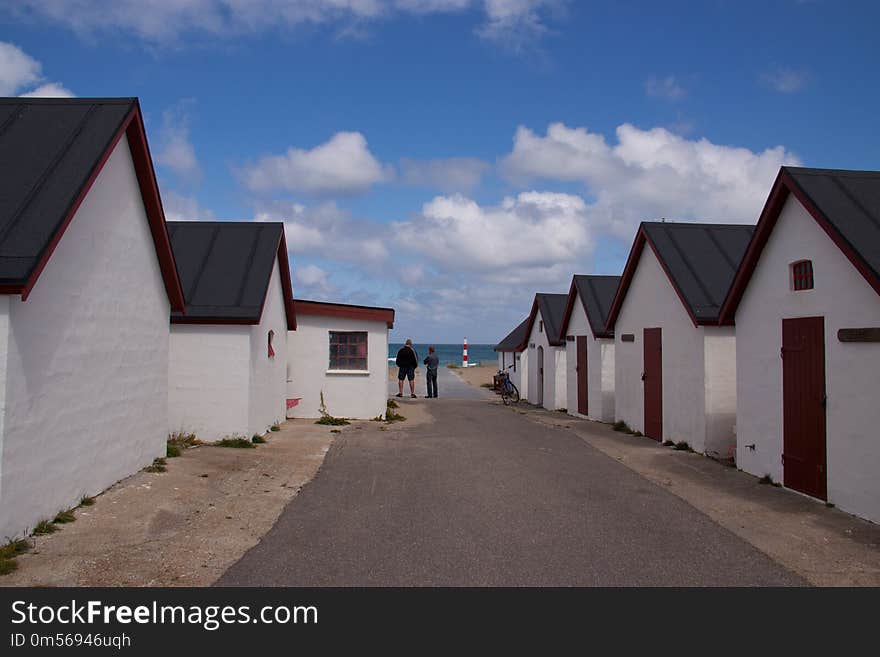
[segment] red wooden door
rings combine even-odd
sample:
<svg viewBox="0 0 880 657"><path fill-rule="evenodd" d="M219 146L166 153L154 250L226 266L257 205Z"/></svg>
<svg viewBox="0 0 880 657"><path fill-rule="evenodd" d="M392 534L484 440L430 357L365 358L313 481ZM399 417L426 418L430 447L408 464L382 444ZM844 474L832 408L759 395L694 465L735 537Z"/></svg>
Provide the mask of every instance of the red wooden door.
<svg viewBox="0 0 880 657"><path fill-rule="evenodd" d="M645 435L659 441L662 440L662 338L661 328L645 328L643 332L644 348L644 370L643 374L644 388L644 431Z"/></svg>
<svg viewBox="0 0 880 657"><path fill-rule="evenodd" d="M587 336L577 336L576 340L577 350L577 363L576 367L577 379L577 402L578 406L577 413L584 415L588 415L588 407L587 354Z"/></svg>
<svg viewBox="0 0 880 657"><path fill-rule="evenodd" d="M826 462L826 439L824 317L782 319L783 403L783 469L785 486L821 499L827 499Z"/></svg>

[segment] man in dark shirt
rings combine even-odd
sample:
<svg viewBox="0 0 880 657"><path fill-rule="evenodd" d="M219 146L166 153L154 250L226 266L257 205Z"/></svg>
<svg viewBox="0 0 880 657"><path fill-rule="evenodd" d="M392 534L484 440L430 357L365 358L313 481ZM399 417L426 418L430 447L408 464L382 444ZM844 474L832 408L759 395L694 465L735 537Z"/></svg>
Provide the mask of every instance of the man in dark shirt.
<svg viewBox="0 0 880 657"><path fill-rule="evenodd" d="M415 374L415 370L418 366L418 356L415 350L411 339L407 339L405 344L399 351L396 358L396 363L399 368L398 378L399 390L397 397L403 397L403 380L408 378L412 398L416 398L414 380Z"/></svg>
<svg viewBox="0 0 880 657"><path fill-rule="evenodd" d="M430 346L428 355L423 361L426 366L427 398L437 398L437 379L439 360L438 356L435 353L435 348Z"/></svg>

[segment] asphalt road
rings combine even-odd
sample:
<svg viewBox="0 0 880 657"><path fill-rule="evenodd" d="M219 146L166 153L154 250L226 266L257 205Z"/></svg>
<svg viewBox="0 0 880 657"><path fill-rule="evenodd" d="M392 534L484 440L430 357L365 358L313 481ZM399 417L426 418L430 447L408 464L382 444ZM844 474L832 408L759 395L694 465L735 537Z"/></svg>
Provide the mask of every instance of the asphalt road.
<svg viewBox="0 0 880 657"><path fill-rule="evenodd" d="M456 585L800 585L804 581L678 498L611 459L568 432L536 425L513 411L484 401L441 400L419 401L430 405L435 423L380 432L343 434L333 445L319 473L286 508L271 531L218 581L219 585L287 586Z"/></svg>

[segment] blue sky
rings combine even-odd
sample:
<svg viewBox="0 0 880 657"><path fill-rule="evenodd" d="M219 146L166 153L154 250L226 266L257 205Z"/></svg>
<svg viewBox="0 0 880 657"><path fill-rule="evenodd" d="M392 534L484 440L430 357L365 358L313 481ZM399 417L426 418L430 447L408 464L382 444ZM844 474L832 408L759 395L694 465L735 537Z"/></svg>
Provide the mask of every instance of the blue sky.
<svg viewBox="0 0 880 657"><path fill-rule="evenodd" d="M556 0L181 0L150 8L134 0L74 0L54 4L14 0L0 10L0 92L140 97L168 218L286 221L297 296L395 307L399 318L392 338L414 337L418 342L496 342L527 313L534 291L566 292L572 273L619 273L639 219L754 222L780 164L877 169L878 46L873 32L880 15L877 3L777 0L758 2L568 2Z"/></svg>

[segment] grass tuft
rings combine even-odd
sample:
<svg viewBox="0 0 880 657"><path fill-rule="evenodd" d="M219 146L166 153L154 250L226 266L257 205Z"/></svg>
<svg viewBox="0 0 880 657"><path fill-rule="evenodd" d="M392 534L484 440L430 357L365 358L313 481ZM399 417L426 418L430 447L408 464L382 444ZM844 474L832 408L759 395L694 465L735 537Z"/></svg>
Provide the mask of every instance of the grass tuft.
<svg viewBox="0 0 880 657"><path fill-rule="evenodd" d="M32 533L35 536L39 536L51 534L56 532L59 528L50 521L48 520L41 520L35 527Z"/></svg>
<svg viewBox="0 0 880 657"><path fill-rule="evenodd" d="M15 540L10 540L4 545L0 547L0 560L11 559L26 552L31 548L31 544L25 539L19 539Z"/></svg>
<svg viewBox="0 0 880 657"><path fill-rule="evenodd" d="M391 409L395 409L399 408L399 406L397 402L392 399L388 399L387 402L387 408Z"/></svg>
<svg viewBox="0 0 880 657"><path fill-rule="evenodd" d="M314 423L318 425L339 426L343 426L351 424L347 419L343 418L339 418L328 415L324 415Z"/></svg>
<svg viewBox="0 0 880 657"><path fill-rule="evenodd" d="M642 432L638 431L633 431L631 435L632 435L635 437L641 437L643 436Z"/></svg>
<svg viewBox="0 0 880 657"><path fill-rule="evenodd" d="M676 444L674 442L670 440L667 440L662 443L663 446L672 447Z"/></svg>
<svg viewBox="0 0 880 657"><path fill-rule="evenodd" d="M182 452L181 448L177 445L169 442L166 446L166 457L169 458L179 457Z"/></svg>
<svg viewBox="0 0 880 657"><path fill-rule="evenodd" d="M83 496L80 501L80 506L91 506L95 504L95 498L93 497L87 496Z"/></svg>
<svg viewBox="0 0 880 657"><path fill-rule="evenodd" d="M693 452L693 450L686 441L680 441L676 442L673 448L678 451L686 451Z"/></svg>
<svg viewBox="0 0 880 657"><path fill-rule="evenodd" d="M72 510L67 510L58 512L52 522L56 524L65 524L73 522L77 519L76 518Z"/></svg>
<svg viewBox="0 0 880 657"><path fill-rule="evenodd" d="M251 439L251 442L255 444L263 444L267 443L267 440L262 436L258 434L254 434Z"/></svg>
<svg viewBox="0 0 880 657"><path fill-rule="evenodd" d="M0 576L7 575L17 570L18 566L17 562L13 559L0 559Z"/></svg>
<svg viewBox="0 0 880 657"><path fill-rule="evenodd" d="M395 412L390 409L387 409L385 417L385 422L390 423L404 421L407 419L405 417Z"/></svg>
<svg viewBox="0 0 880 657"><path fill-rule="evenodd" d="M234 437L230 438L225 438L214 443L214 446L229 448L255 448L255 445L250 441L245 438L239 437Z"/></svg>
<svg viewBox="0 0 880 657"><path fill-rule="evenodd" d="M145 472L154 473L159 473L167 471L166 464L166 459L159 457L154 459L153 463L145 468L144 469Z"/></svg>
<svg viewBox="0 0 880 657"><path fill-rule="evenodd" d="M773 480L770 474L769 473L764 475L760 478L758 483L762 485L771 485L773 484Z"/></svg>
<svg viewBox="0 0 880 657"><path fill-rule="evenodd" d="M276 432L280 431L280 427L278 424L274 424L270 427L270 431L275 432Z"/></svg>

